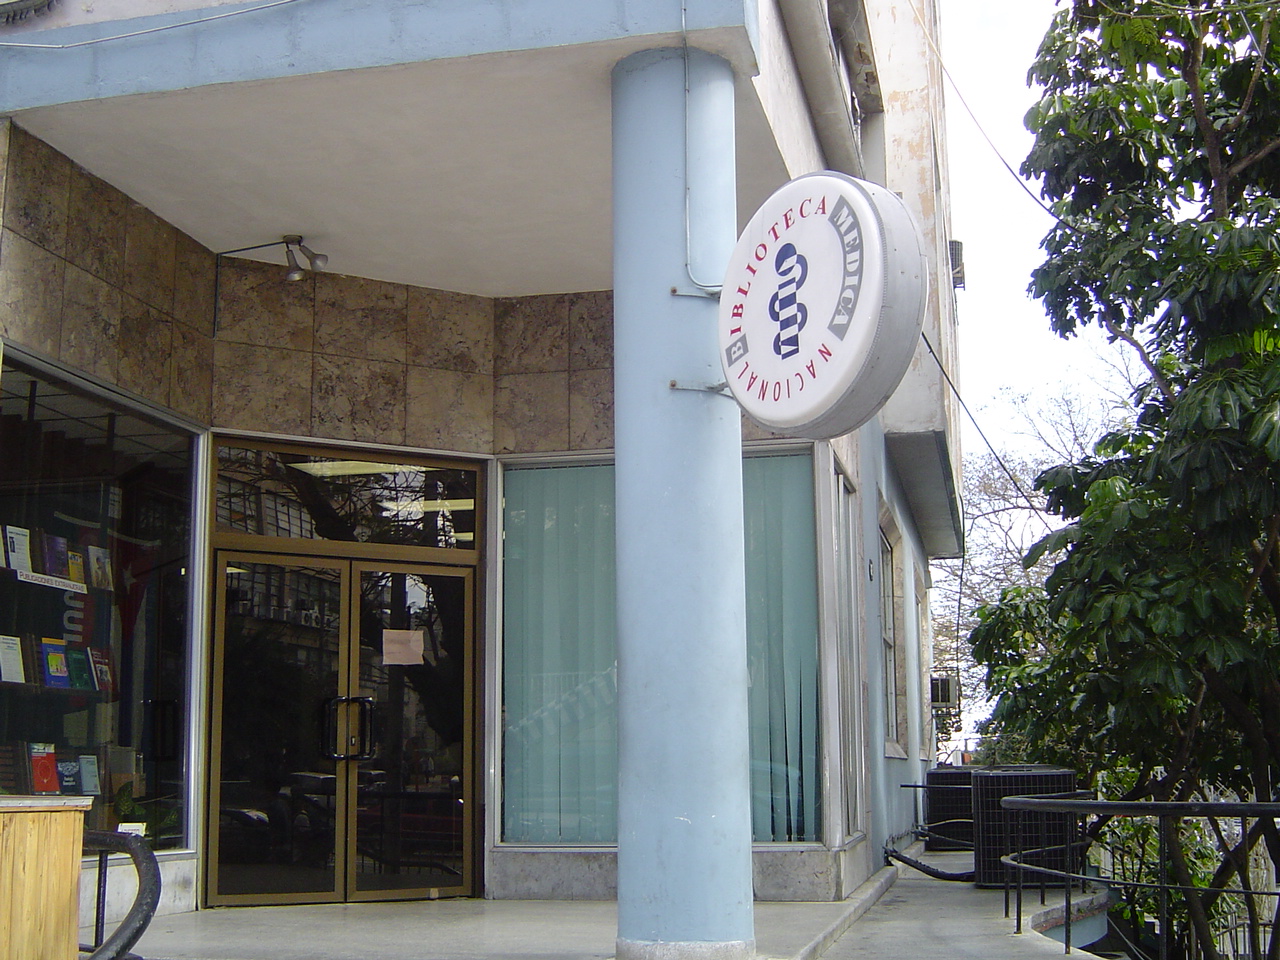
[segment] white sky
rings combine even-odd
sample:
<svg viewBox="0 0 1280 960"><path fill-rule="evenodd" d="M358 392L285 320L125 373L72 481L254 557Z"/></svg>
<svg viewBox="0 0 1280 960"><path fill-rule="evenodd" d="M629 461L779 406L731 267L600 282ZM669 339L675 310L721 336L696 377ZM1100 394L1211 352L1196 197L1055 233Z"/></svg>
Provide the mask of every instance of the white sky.
<svg viewBox="0 0 1280 960"><path fill-rule="evenodd" d="M1005 160L1017 170L1032 145L1021 120L1036 98L1025 77L1055 10L1055 0L940 0L943 60L956 86L946 83L947 131L951 186L952 236L963 242L967 288L958 291L961 394L996 448L1016 445L1017 417L1000 392L1059 395L1065 382L1087 396L1091 379L1103 375L1093 350L1102 340L1091 327L1080 337L1066 342L1052 333L1041 306L1026 293L1031 270L1043 260L1038 244L1049 228L1050 218L1007 172L954 92L957 88ZM965 417L962 443L967 451L977 451L983 444Z"/></svg>

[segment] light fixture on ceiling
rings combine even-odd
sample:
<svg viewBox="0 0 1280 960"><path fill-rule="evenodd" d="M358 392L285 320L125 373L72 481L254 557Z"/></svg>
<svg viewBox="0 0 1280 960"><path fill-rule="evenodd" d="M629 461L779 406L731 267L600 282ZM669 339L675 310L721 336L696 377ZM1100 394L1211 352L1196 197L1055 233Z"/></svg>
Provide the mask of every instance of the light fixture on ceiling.
<svg viewBox="0 0 1280 960"><path fill-rule="evenodd" d="M283 238L287 251L295 247L301 252L308 262L308 269L313 272L322 272L327 265L329 259L327 255L315 252L305 245L301 236L297 235L290 235ZM294 258L289 256L291 265L296 265Z"/></svg>
<svg viewBox="0 0 1280 960"><path fill-rule="evenodd" d="M302 235L284 235L281 240L258 244L223 251L215 253L214 298L214 332L216 337L218 326L221 266L223 258L231 255L280 246L285 247L285 258L288 269L284 279L291 282L305 279L309 273L318 273L323 271L329 260L328 256L314 251L305 244ZM307 262L306 267L301 266L296 254L300 252Z"/></svg>

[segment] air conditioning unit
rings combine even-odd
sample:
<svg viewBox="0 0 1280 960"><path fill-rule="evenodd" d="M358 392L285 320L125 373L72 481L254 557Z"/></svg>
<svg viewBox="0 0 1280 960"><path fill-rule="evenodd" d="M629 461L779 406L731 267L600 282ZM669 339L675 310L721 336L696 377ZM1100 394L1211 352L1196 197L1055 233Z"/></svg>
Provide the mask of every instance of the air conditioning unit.
<svg viewBox="0 0 1280 960"><path fill-rule="evenodd" d="M1046 765L1027 764L975 769L972 775L972 794L975 885L979 887L1001 887L1007 877L1016 881L1016 874L1001 862L1001 857L1023 850L1025 862L1057 871L1065 871L1072 859L1071 846L1079 840L1079 827L1074 814L1051 812L1017 812L1004 810L1000 802L1005 797L1070 793L1076 789L1077 779L1074 770ZM1028 874L1034 883L1040 883L1040 875Z"/></svg>
<svg viewBox="0 0 1280 960"><path fill-rule="evenodd" d="M924 797L927 834L924 849L932 851L973 850L972 766L934 767L927 771Z"/></svg>
<svg viewBox="0 0 1280 960"><path fill-rule="evenodd" d="M960 704L960 685L958 677L950 676L933 676L931 680L931 701L934 708L958 708Z"/></svg>
<svg viewBox="0 0 1280 960"><path fill-rule="evenodd" d="M951 272L953 288L965 289L965 275L963 255L963 242L954 240L948 241Z"/></svg>

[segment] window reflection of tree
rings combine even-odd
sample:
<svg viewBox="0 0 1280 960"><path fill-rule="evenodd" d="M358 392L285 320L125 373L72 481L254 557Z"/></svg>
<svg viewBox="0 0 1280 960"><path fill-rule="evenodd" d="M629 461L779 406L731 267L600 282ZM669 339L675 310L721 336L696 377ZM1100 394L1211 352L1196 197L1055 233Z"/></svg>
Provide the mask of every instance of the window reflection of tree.
<svg viewBox="0 0 1280 960"><path fill-rule="evenodd" d="M239 530L266 522L266 516L280 511L244 509L245 485L259 491L262 497L277 497L301 506L317 538L338 541L357 541L425 546L457 547L459 530L474 533L474 509L465 512L471 517L458 516L446 503L475 499L475 475L473 471L430 467L397 469L389 464L386 472L328 476L305 467L324 460L304 454L223 447L219 452L220 481L218 493L220 519ZM306 532L289 530L285 535L306 536ZM424 505L439 504L438 509L426 509Z"/></svg>
<svg viewBox="0 0 1280 960"><path fill-rule="evenodd" d="M465 583L461 577L427 577L403 573L367 573L362 576L359 614L361 646L381 658L384 630L422 630L424 645L421 663L383 665L391 708L387 719L398 727L404 718L403 687L406 683L417 699L425 722L439 739L441 749L460 757L460 752L447 750L463 740L466 601ZM399 750L398 738L391 729L382 731L383 749ZM424 599L416 607L409 602L410 584ZM435 773L461 773L436 767Z"/></svg>

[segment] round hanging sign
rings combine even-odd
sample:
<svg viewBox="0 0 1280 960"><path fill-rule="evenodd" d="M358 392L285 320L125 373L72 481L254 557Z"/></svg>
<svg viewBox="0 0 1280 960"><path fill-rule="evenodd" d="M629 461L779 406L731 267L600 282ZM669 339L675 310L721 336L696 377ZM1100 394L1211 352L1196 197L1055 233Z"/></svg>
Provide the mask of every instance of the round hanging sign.
<svg viewBox="0 0 1280 960"><path fill-rule="evenodd" d="M830 439L860 427L882 407L905 375L921 332L927 289L927 261L918 229L902 200L883 187L831 171L799 177L780 188L756 211L737 242L722 289L719 313L719 340L725 377L735 398L752 420L773 432L814 439Z"/></svg>

